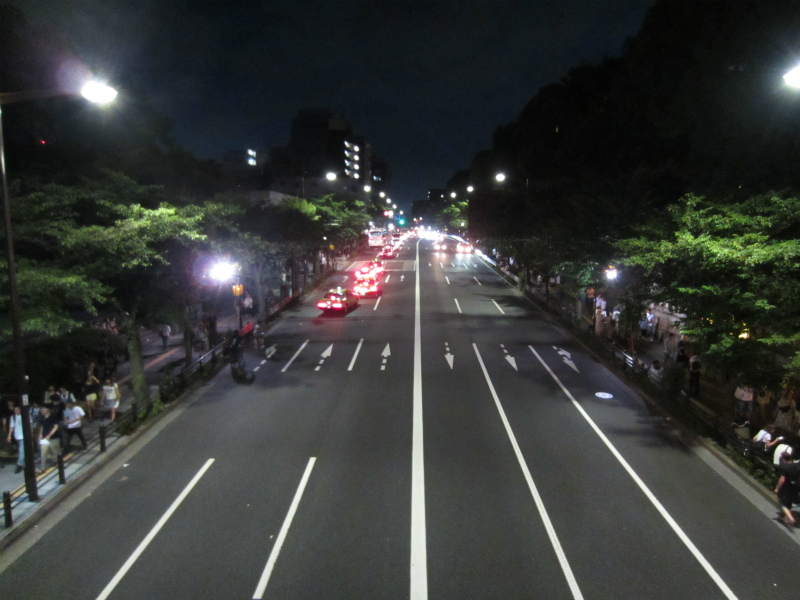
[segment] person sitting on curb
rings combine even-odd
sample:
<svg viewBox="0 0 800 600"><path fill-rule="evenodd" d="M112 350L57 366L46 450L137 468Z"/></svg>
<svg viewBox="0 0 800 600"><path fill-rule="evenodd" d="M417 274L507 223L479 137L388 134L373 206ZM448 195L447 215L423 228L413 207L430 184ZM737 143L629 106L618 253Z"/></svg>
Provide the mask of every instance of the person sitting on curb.
<svg viewBox="0 0 800 600"><path fill-rule="evenodd" d="M784 440L783 436L774 437L775 427L774 425L766 425L763 429L758 432L753 438L754 445L756 449L768 455L771 455L775 445Z"/></svg>
<svg viewBox="0 0 800 600"><path fill-rule="evenodd" d="M774 490L777 495L780 507L783 512L783 516L781 522L788 527L796 527L796 521L792 511L792 506L800 489L800 463L796 463L793 458L791 453L785 452L781 458L782 462L776 469L780 477Z"/></svg>

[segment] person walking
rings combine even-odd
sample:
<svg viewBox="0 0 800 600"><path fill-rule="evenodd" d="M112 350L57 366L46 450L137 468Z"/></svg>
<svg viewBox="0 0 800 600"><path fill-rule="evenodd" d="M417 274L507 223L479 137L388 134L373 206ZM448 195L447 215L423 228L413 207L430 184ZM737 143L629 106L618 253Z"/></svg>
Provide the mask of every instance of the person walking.
<svg viewBox="0 0 800 600"><path fill-rule="evenodd" d="M778 498L779 505L783 513L782 523L788 527L796 527L796 521L792 510L792 506L796 499L798 490L800 490L800 463L795 462L793 456L789 453L784 453L781 462L776 468L776 470L780 476L774 491Z"/></svg>
<svg viewBox="0 0 800 600"><path fill-rule="evenodd" d="M164 323L160 330L160 335L162 339L162 351L166 351L168 347L171 333L171 328L168 324Z"/></svg>
<svg viewBox="0 0 800 600"><path fill-rule="evenodd" d="M9 428L7 442L11 443L13 439L17 446L18 450L18 456L15 470L15 474L19 473L24 469L25 455L25 450L23 440L21 408L18 406L14 406L13 412L9 419Z"/></svg>
<svg viewBox="0 0 800 600"><path fill-rule="evenodd" d="M121 393L117 384L112 377L106 377L105 381L102 387L101 394L101 401L104 409L110 411L111 416L110 421L113 422L116 416L116 412L119 407L121 399Z"/></svg>
<svg viewBox="0 0 800 600"><path fill-rule="evenodd" d="M57 458L61 451L59 431L61 429L59 417L51 411L51 405L44 405L41 410L43 417L42 425L39 437L39 442L41 454L41 458L40 473L46 470L47 462L49 458L53 458L54 463L57 463Z"/></svg>
<svg viewBox="0 0 800 600"><path fill-rule="evenodd" d="M84 450L87 450L87 443L82 431L82 421L85 416L85 412L76 402L74 398L67 401L67 407L64 413L64 424L66 432L66 437L64 449L64 454L69 453L73 436L77 436L81 442Z"/></svg>
<svg viewBox="0 0 800 600"><path fill-rule="evenodd" d="M92 370L89 370L87 378L84 385L86 408L87 415L90 421L94 420L97 409L97 403L102 387L101 383Z"/></svg>

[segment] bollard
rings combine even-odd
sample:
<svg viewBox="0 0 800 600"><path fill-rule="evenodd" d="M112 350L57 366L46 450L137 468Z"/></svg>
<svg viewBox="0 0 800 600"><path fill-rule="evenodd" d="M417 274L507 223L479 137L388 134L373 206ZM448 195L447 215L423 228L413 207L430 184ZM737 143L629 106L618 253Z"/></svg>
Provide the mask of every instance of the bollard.
<svg viewBox="0 0 800 600"><path fill-rule="evenodd" d="M57 460L58 478L60 485L64 485L66 482L63 454L59 453L57 456Z"/></svg>
<svg viewBox="0 0 800 600"><path fill-rule="evenodd" d="M101 424L99 428L99 436L100 452L106 452L106 424Z"/></svg>
<svg viewBox="0 0 800 600"><path fill-rule="evenodd" d="M132 419L132 423L136 424L138 417L138 409L136 401L132 401L131 404Z"/></svg>
<svg viewBox="0 0 800 600"><path fill-rule="evenodd" d="M10 528L13 524L12 512L11 499L11 493L6 490L3 494L3 503L5 519L5 527Z"/></svg>

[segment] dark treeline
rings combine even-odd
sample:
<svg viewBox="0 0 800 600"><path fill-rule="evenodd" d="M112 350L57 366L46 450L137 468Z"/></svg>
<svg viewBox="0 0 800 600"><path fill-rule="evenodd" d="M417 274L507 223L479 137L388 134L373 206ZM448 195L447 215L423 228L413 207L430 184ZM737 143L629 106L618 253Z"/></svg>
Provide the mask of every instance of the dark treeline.
<svg viewBox="0 0 800 600"><path fill-rule="evenodd" d="M470 235L515 258L523 277L560 275L572 285L561 290L577 296L588 286L604 285L603 271L610 263L625 267L628 302L668 301L678 310L692 310L683 326L720 367L737 370L753 380L763 380L763 361L753 359L753 348L777 347L795 354L798 318L793 299L761 295L753 288L794 290L797 274L785 264L791 253L785 246L765 259L761 272L748 271L755 245L794 239L794 216L784 210L800 186L800 90L787 86L782 76L800 63L800 3L779 1L661 0L650 9L638 34L625 42L621 55L571 69L561 81L542 87L512 123L497 127L490 149L477 152L468 168L455 174L447 186L462 198L467 185L474 185L467 210ZM720 297L746 288L751 295L734 305L725 303ZM715 286L700 294L707 302L696 301L706 282L696 277L702 271ZM780 232L774 228L776 214L788 215ZM493 178L498 171L506 174L507 180L498 184ZM709 226L705 232L695 228L700 220ZM691 237L694 248L678 247ZM740 253L731 262L732 245ZM759 313L753 306L770 307Z"/></svg>

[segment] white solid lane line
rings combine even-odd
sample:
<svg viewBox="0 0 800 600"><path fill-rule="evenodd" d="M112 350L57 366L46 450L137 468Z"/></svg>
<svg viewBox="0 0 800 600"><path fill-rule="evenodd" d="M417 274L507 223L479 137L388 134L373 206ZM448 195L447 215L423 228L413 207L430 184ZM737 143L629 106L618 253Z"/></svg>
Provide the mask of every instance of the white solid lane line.
<svg viewBox="0 0 800 600"><path fill-rule="evenodd" d="M445 278L446 280L448 285L451 285L449 278L446 275Z"/></svg>
<svg viewBox="0 0 800 600"><path fill-rule="evenodd" d="M198 472L155 525L97 598L97 600L104 600L110 595L117 585L155 537L168 520L204 474L213 463L215 459L210 458Z"/></svg>
<svg viewBox="0 0 800 600"><path fill-rule="evenodd" d="M281 370L281 372L286 372L286 371L293 362L306 346L309 342L308 338L296 352L289 361Z"/></svg>
<svg viewBox="0 0 800 600"><path fill-rule="evenodd" d="M539 513L570 589L575 600L579 600L583 598L582 594L576 580L545 507L543 501L533 480L528 467L503 408L478 349L477 344L473 343L473 347L479 362L486 381L497 408L514 451L536 505Z"/></svg>
<svg viewBox="0 0 800 600"><path fill-rule="evenodd" d="M410 600L428 600L427 571L426 524L425 499L423 420L421 349L421 323L420 278L417 272L415 288L414 362L413 400L412 467L410 565ZM417 261L419 260L419 240L416 247Z"/></svg>
<svg viewBox="0 0 800 600"><path fill-rule="evenodd" d="M627 462L568 390L532 346L528 345L531 351L559 386L575 407L615 457L685 545L729 600L737 600L737 598L705 558L643 481Z"/></svg>
<svg viewBox="0 0 800 600"><path fill-rule="evenodd" d="M502 314L506 314L505 313L503 310L497 303L493 298L492 301L498 309Z"/></svg>
<svg viewBox="0 0 800 600"><path fill-rule="evenodd" d="M377 308L380 303L382 296L379 296L373 308L374 311L378 309Z"/></svg>
<svg viewBox="0 0 800 600"><path fill-rule="evenodd" d="M253 600L261 600L266 589L268 582L277 559L302 496L315 463L317 457L311 457L308 463L304 473L277 538L273 547L266 565L253 596Z"/></svg>
<svg viewBox="0 0 800 600"><path fill-rule="evenodd" d="M454 299L455 303L457 307L459 313L463 314L459 303L457 299L455 297Z"/></svg>
<svg viewBox="0 0 800 600"><path fill-rule="evenodd" d="M476 278L478 277L473 277L473 278L479 286L482 286L481 282Z"/></svg>
<svg viewBox="0 0 800 600"><path fill-rule="evenodd" d="M364 339L362 338L361 338L358 344L354 354L347 370L352 371L354 365L363 343Z"/></svg>

